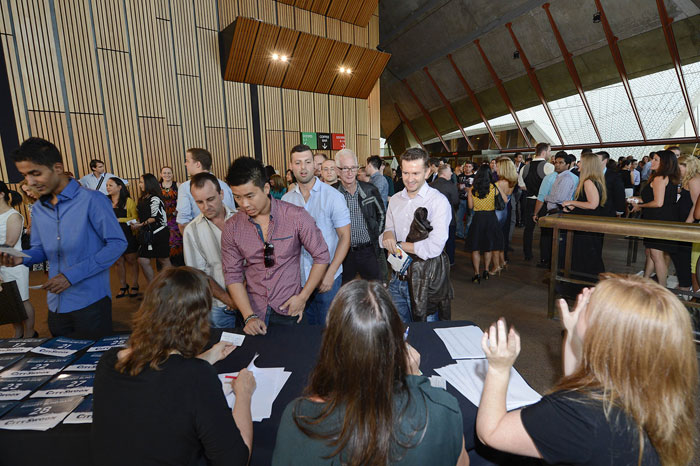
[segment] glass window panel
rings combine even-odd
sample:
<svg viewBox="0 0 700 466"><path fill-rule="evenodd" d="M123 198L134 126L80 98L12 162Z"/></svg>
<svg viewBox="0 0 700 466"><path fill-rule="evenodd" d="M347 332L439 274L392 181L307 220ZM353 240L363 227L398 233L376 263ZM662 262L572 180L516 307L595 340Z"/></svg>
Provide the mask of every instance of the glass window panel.
<svg viewBox="0 0 700 466"><path fill-rule="evenodd" d="M600 132L603 142L623 141L642 140L642 135L622 83L618 83L590 91L584 91L594 118Z"/></svg>
<svg viewBox="0 0 700 466"><path fill-rule="evenodd" d="M597 136L580 97L577 93L570 96L550 102L549 104L555 120L567 145L582 144L588 144L598 142Z"/></svg>

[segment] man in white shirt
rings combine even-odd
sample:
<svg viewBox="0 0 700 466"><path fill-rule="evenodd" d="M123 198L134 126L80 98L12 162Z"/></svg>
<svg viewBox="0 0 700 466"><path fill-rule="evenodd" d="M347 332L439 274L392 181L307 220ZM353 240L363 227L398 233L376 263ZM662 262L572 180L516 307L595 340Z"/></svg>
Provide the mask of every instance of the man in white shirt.
<svg viewBox="0 0 700 466"><path fill-rule="evenodd" d="M81 185L86 188L99 191L106 195L107 193L106 188L106 184L109 179L117 176L110 173L105 173L105 166L104 162L98 159L94 159L90 161L89 166L93 173L84 176L79 180ZM125 185L128 185L128 180L122 179Z"/></svg>
<svg viewBox="0 0 700 466"><path fill-rule="evenodd" d="M222 266L221 243L221 236L225 223L235 212L223 203L224 195L216 177L212 173L202 172L192 177L190 181L191 194L200 212L184 229L183 240L184 258L186 265L202 271L208 276L211 290L214 298L210 316L211 326L215 328L232 328L236 327L234 304L225 288L225 283Z"/></svg>
<svg viewBox="0 0 700 466"><path fill-rule="evenodd" d="M412 148L405 151L401 158L402 175L405 189L391 197L388 206L385 229L380 238L381 245L392 254L397 252L397 244L406 252L425 260L441 256L448 238L449 226L452 216L452 209L446 197L425 182L429 172L427 152L419 148ZM402 320L409 323L412 319L410 298L407 277L394 272L389 286L389 290ZM425 207L428 212L428 220L433 228L427 239L412 243L405 241L414 218L414 211L420 207ZM437 321L437 312L429 310L428 321Z"/></svg>
<svg viewBox="0 0 700 466"><path fill-rule="evenodd" d="M188 223L192 221L200 212L190 191L190 181L189 180L180 185L178 192L176 221L181 232L183 232ZM199 173L206 172L210 172L212 165L212 156L206 149L196 148L190 148L186 153L185 165L189 176L193 176ZM224 181L218 180L224 196L223 201L225 205L235 212L236 208L231 189Z"/></svg>

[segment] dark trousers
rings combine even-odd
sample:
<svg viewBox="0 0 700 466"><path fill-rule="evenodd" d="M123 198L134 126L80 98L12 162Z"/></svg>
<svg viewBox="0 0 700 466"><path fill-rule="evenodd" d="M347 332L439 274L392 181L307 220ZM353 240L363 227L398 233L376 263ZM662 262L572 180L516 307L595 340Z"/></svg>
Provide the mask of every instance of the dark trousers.
<svg viewBox="0 0 700 466"><path fill-rule="evenodd" d="M102 334L107 335L112 333L112 303L110 297L107 296L81 309L65 313L60 313L49 310L48 317L48 326L53 337L66 336L74 333L83 334Z"/></svg>
<svg viewBox="0 0 700 466"><path fill-rule="evenodd" d="M358 273L362 279L369 280L383 280L380 270L378 259L375 252L375 248L371 245L353 250L352 248L349 250L343 263L342 283L344 284L354 279Z"/></svg>
<svg viewBox="0 0 700 466"><path fill-rule="evenodd" d="M536 203L536 199L526 198L521 200L525 206L522 218L524 224L523 243L523 251L525 260L530 260L532 257L532 247L535 224L533 220L534 211Z"/></svg>
<svg viewBox="0 0 700 466"><path fill-rule="evenodd" d="M540 227L540 261L548 264L551 262L552 250L553 228L546 228Z"/></svg>
<svg viewBox="0 0 700 466"><path fill-rule="evenodd" d="M671 258L676 270L676 275L679 282L678 286L681 288L688 288L692 286L691 259L692 243L682 242L676 242L677 248L675 252L670 254Z"/></svg>
<svg viewBox="0 0 700 466"><path fill-rule="evenodd" d="M519 190L520 194L518 198L517 221L518 224L522 225L524 224L526 204L526 199L528 195L527 191L521 189Z"/></svg>
<svg viewBox="0 0 700 466"><path fill-rule="evenodd" d="M275 311L270 307L268 306L265 318L265 323L267 326L276 325L297 325L298 316L291 316L280 314ZM305 313L300 324L306 324L306 316Z"/></svg>
<svg viewBox="0 0 700 466"><path fill-rule="evenodd" d="M447 241L445 247L445 252L447 253L450 263L450 265L454 265L455 261L456 237L456 224L452 223L449 227L449 233Z"/></svg>

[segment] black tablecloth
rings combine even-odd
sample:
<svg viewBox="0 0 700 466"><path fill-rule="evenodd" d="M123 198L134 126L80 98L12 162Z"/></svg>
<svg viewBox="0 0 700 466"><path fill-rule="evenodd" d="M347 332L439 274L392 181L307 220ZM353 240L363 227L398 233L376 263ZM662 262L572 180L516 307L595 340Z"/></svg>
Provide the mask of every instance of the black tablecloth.
<svg viewBox="0 0 700 466"><path fill-rule="evenodd" d="M250 465L269 465L274 447L278 425L285 406L295 398L301 395L307 383L308 376L316 362L322 335L322 326L270 326L266 336L246 337L244 344L215 366L219 373L238 371L248 365L255 353L260 354L255 364L259 367L283 367L292 373L273 405L271 418L254 423L254 446ZM0 430L0 466L37 466L56 465L85 466L92 465L90 446L90 425L60 425L45 432ZM446 321L431 323L411 323L408 340L421 354L421 371L428 376L434 374L434 369L453 363L448 351L433 329L474 324L464 321ZM465 445L470 452L471 465L500 464L522 464L525 459L501 454L485 447L478 442L475 433L476 407L449 384L446 389L458 399L463 418ZM220 338L221 330L212 329L210 341L215 342Z"/></svg>

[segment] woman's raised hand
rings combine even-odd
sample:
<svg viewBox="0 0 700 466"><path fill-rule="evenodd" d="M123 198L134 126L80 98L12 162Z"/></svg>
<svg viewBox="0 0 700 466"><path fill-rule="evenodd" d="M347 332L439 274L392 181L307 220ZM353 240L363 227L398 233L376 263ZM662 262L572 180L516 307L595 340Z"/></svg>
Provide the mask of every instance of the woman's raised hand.
<svg viewBox="0 0 700 466"><path fill-rule="evenodd" d="M484 332L482 339L482 348L486 356L489 363L489 369L498 370L509 371L520 352L521 347L520 342L520 336L512 326L508 332L507 329L505 318L500 318L497 322L491 325L487 332Z"/></svg>

